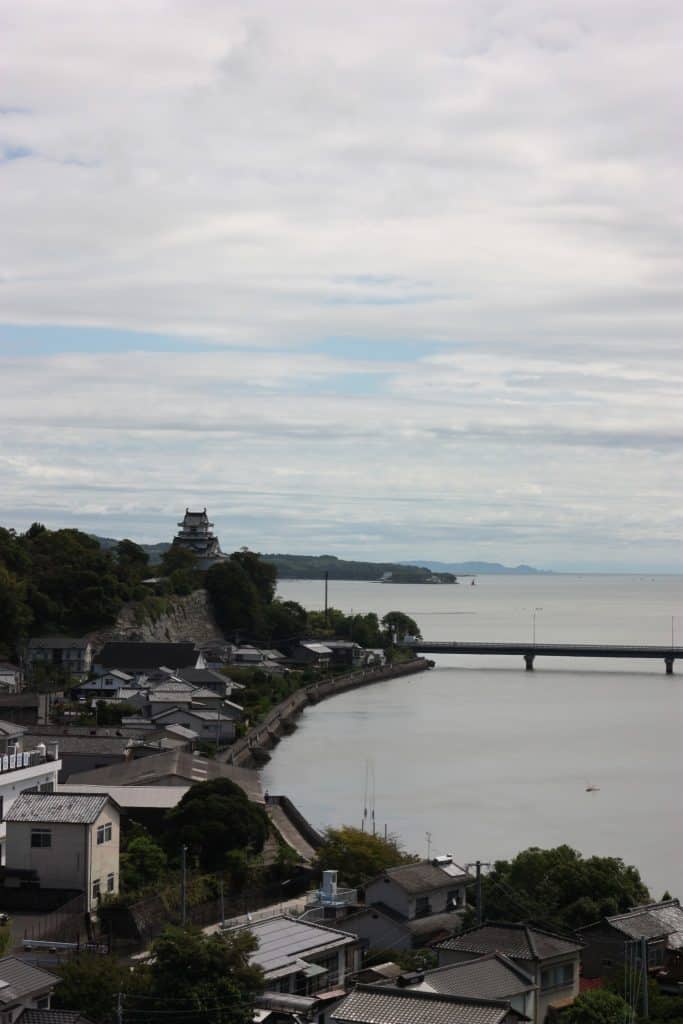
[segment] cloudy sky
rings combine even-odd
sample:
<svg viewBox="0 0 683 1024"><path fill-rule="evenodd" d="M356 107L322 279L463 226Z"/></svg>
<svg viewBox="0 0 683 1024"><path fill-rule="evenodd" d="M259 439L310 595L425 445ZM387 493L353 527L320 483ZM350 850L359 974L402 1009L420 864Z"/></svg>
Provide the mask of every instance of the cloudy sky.
<svg viewBox="0 0 683 1024"><path fill-rule="evenodd" d="M683 375L681 329L681 197L683 10L680 0L350 0L343 4L295 0L3 0L0 6L4 66L0 113L0 476L2 523L24 529L33 519L141 540L167 540L186 505L208 507L227 551L237 547L370 558L488 559L562 569L683 570Z"/></svg>

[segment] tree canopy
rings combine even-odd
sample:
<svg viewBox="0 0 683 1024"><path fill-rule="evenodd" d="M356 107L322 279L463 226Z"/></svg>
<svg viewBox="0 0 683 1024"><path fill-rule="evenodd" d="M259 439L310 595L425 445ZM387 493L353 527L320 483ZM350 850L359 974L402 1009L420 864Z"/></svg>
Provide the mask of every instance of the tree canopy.
<svg viewBox="0 0 683 1024"><path fill-rule="evenodd" d="M247 848L256 854L261 851L267 838L269 830L268 818L262 808L250 802L242 789L228 779L216 779L193 785L174 808L166 814L163 839L164 847L171 858L176 859L181 846L185 844L204 871L216 871L226 867L228 851Z"/></svg>
<svg viewBox="0 0 683 1024"><path fill-rule="evenodd" d="M337 869L347 885L358 886L378 874L383 870L400 864L417 862L419 857L404 852L395 837L383 838L350 826L343 826L339 828L326 828L324 835L324 842L318 851L316 858L317 867L321 870Z"/></svg>
<svg viewBox="0 0 683 1024"><path fill-rule="evenodd" d="M561 1024L621 1024L630 1018L628 1003L618 995L605 989L598 988L581 993L568 1008L561 1013L560 1018Z"/></svg>
<svg viewBox="0 0 683 1024"><path fill-rule="evenodd" d="M603 916L624 911L636 904L650 900L650 895L635 867L626 865L620 858L592 856L587 858L567 845L545 850L533 847L521 852L513 859L496 861L490 873L483 880L483 890L486 915L489 919L518 920L523 917L536 919L571 929L594 922Z"/></svg>

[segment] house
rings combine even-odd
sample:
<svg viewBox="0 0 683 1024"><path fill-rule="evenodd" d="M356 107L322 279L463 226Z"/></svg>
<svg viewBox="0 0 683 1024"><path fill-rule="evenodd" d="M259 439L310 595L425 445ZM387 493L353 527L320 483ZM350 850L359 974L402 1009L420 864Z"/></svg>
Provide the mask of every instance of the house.
<svg viewBox="0 0 683 1024"><path fill-rule="evenodd" d="M229 702L224 702L220 710L206 709L201 709L197 707L180 707L175 705L153 716L152 720L157 727L173 724L182 725L197 733L200 741L222 745L231 743L235 739L236 733L236 722L240 720L242 709L233 705L234 717L229 717Z"/></svg>
<svg viewBox="0 0 683 1024"><path fill-rule="evenodd" d="M340 640L325 640L325 646L331 651L331 663L336 666L342 666L350 668L356 668L362 666L366 660L366 651L362 646L352 641Z"/></svg>
<svg viewBox="0 0 683 1024"><path fill-rule="evenodd" d="M7 814L6 863L9 868L35 871L43 888L78 890L84 892L86 910L95 910L102 895L118 893L119 887L119 807L107 794L87 795L75 793L60 792L56 793L24 793L15 800Z"/></svg>
<svg viewBox="0 0 683 1024"><path fill-rule="evenodd" d="M25 729L16 723L0 721L0 863L5 864L6 829L5 818L15 800L26 790L36 788L47 792L56 787L61 766L55 745L38 744L32 745L26 742Z"/></svg>
<svg viewBox="0 0 683 1024"><path fill-rule="evenodd" d="M629 912L604 917L600 922L579 928L579 934L584 943L582 954L582 973L585 978L596 978L610 973L625 964L628 943L634 944L645 938L647 945L648 969L656 968L662 971L667 985L683 983L683 911L677 898L632 908Z"/></svg>
<svg viewBox="0 0 683 1024"><path fill-rule="evenodd" d="M219 696L230 696L231 691L245 688L225 675L210 668L196 669L195 667L177 670L177 676L184 681L196 686L212 691Z"/></svg>
<svg viewBox="0 0 683 1024"><path fill-rule="evenodd" d="M570 938L526 924L489 923L437 943L439 966L474 960L491 953L502 953L531 977L537 989L534 1024L544 1024L549 1008L559 1009L567 1005L579 994L579 975L581 944Z"/></svg>
<svg viewBox="0 0 683 1024"><path fill-rule="evenodd" d="M293 646L290 653L290 659L294 664L314 666L320 668L328 668L332 660L332 652L330 648L327 644L311 641L301 641Z"/></svg>
<svg viewBox="0 0 683 1024"><path fill-rule="evenodd" d="M401 975L393 982L400 987L411 987L416 991L426 991L469 998L500 1000L508 1002L512 1008L530 1020L534 1019L537 987L533 978L513 961L499 953L491 953L479 958L424 971Z"/></svg>
<svg viewBox="0 0 683 1024"><path fill-rule="evenodd" d="M10 721L25 725L33 725L40 721L46 721L55 695L49 693L43 694L31 693L25 691L21 693L0 693L0 717L4 720Z"/></svg>
<svg viewBox="0 0 683 1024"><path fill-rule="evenodd" d="M506 1002L445 995L423 991L403 990L383 985L366 985L360 984L330 1012L330 1024L516 1024L525 1019Z"/></svg>
<svg viewBox="0 0 683 1024"><path fill-rule="evenodd" d="M232 662L237 665L255 665L260 664L265 661L264 656L260 650L251 645L241 645L240 647L233 649L231 657Z"/></svg>
<svg viewBox="0 0 683 1024"><path fill-rule="evenodd" d="M116 729L81 729L64 727L59 734L40 729L26 733L25 741L31 745L39 747L41 743L55 743L60 762L59 782L63 782L73 773L87 771L114 764L123 764L126 760L141 757L158 752L158 747L147 747L142 739L135 739Z"/></svg>
<svg viewBox="0 0 683 1024"><path fill-rule="evenodd" d="M86 638L76 638L64 636L49 636L40 638L31 638L28 643L27 652L27 662L32 669L38 666L60 670L69 675L77 677L85 677L91 669L93 652L92 643Z"/></svg>
<svg viewBox="0 0 683 1024"><path fill-rule="evenodd" d="M33 966L14 956L0 957L0 1024L13 1024L17 1021L30 1021L29 1011L48 1011L54 987L61 981L59 977L41 968Z"/></svg>
<svg viewBox="0 0 683 1024"><path fill-rule="evenodd" d="M75 695L87 697L91 696L103 699L114 698L123 687L129 689L135 685L135 676L118 669L114 669L103 673L93 678L82 682L74 690Z"/></svg>
<svg viewBox="0 0 683 1024"><path fill-rule="evenodd" d="M18 691L20 687L21 675L20 667L8 662L0 662L0 690L7 693L14 693Z"/></svg>
<svg viewBox="0 0 683 1024"><path fill-rule="evenodd" d="M472 880L467 872L456 864L449 855L422 862L389 868L365 885L365 900L368 905L381 904L392 909L408 920L427 917L431 915L464 910L466 902L466 885ZM453 919L453 927L458 926L458 920Z"/></svg>
<svg viewBox="0 0 683 1024"><path fill-rule="evenodd" d="M167 666L174 670L186 668L205 668L204 658L192 642L173 643L133 641L111 641L106 643L93 662L95 671L98 675L116 668L130 675L140 675Z"/></svg>
<svg viewBox="0 0 683 1024"><path fill-rule="evenodd" d="M347 975L353 975L360 968L360 945L355 936L323 925L305 922L282 914L246 926L258 941L258 948L249 958L263 969L268 990L307 996L337 988L343 988Z"/></svg>

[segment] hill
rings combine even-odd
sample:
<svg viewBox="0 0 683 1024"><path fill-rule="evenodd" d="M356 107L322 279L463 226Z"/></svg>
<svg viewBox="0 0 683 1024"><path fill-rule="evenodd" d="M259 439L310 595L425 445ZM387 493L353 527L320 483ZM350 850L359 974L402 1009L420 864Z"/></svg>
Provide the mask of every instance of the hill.
<svg viewBox="0 0 683 1024"><path fill-rule="evenodd" d="M552 570L542 570L523 564L511 567L496 562L472 561L448 563L430 560L415 559L406 564L423 566L435 572L448 572L458 574L552 574Z"/></svg>

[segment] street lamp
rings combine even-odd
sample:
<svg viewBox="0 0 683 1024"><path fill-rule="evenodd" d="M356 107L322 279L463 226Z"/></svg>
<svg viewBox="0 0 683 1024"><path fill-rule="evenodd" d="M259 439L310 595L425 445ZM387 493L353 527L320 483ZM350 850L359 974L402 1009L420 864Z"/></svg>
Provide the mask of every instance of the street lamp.
<svg viewBox="0 0 683 1024"><path fill-rule="evenodd" d="M544 609L541 607L536 607L533 609L532 622L532 643L534 647L536 643L536 613Z"/></svg>

